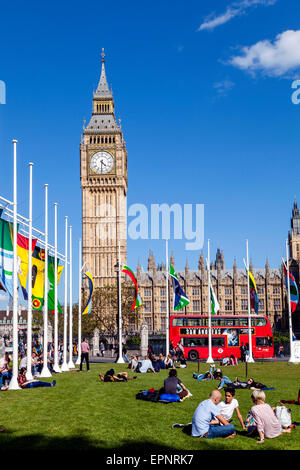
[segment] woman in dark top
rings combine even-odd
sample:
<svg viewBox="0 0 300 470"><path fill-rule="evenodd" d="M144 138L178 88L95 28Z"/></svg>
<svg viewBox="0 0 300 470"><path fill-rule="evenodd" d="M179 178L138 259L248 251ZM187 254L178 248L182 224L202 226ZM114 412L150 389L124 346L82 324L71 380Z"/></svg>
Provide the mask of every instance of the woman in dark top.
<svg viewBox="0 0 300 470"><path fill-rule="evenodd" d="M177 372L176 369L171 369L169 372L169 376L166 380L165 378L164 384L163 393L167 394L171 394L173 395L178 394L181 399L192 395L190 393L181 381L177 376Z"/></svg>

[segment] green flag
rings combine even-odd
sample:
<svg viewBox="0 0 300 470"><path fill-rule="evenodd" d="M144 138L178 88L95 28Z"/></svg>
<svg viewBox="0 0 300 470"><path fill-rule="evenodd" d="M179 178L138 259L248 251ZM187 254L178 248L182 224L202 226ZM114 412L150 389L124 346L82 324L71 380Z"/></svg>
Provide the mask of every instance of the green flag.
<svg viewBox="0 0 300 470"><path fill-rule="evenodd" d="M220 310L220 306L216 296L213 288L211 283L210 288L211 306L211 314L214 315Z"/></svg>
<svg viewBox="0 0 300 470"><path fill-rule="evenodd" d="M55 292L54 288L55 284L55 258L51 256L48 256L48 284L49 282L48 291L48 310L50 310L53 314L55 310ZM57 268L57 284L58 286L59 282L63 268L64 267L58 265ZM62 313L62 309L58 301L57 304L58 313Z"/></svg>

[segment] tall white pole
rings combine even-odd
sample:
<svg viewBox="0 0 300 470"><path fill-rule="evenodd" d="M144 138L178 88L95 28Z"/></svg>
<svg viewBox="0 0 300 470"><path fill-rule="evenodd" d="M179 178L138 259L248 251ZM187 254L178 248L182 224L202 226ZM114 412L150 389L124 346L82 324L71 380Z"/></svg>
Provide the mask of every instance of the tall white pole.
<svg viewBox="0 0 300 470"><path fill-rule="evenodd" d="M48 184L45 184L45 272L44 295L44 331L43 354L43 367L40 376L43 377L51 377L51 374L48 368Z"/></svg>
<svg viewBox="0 0 300 470"><path fill-rule="evenodd" d="M208 256L207 261L208 281L208 358L206 362L209 363L213 363L212 352L212 342L211 321L211 287L210 266L210 241L208 238Z"/></svg>
<svg viewBox="0 0 300 470"><path fill-rule="evenodd" d="M251 316L251 312L250 293L250 287L249 268L249 262L248 243L248 238L246 241L247 262L247 274L248 300L248 324L249 344L249 355L248 362L251 363L255 362L253 358L252 349L252 333Z"/></svg>
<svg viewBox="0 0 300 470"><path fill-rule="evenodd" d="M168 248L168 239L166 239L166 356L168 356L169 352L170 343L169 336L169 267Z"/></svg>
<svg viewBox="0 0 300 470"><path fill-rule="evenodd" d="M69 354L69 360L68 365L69 369L71 369L75 368L75 366L73 362L73 327L72 306L72 255L72 226L70 226L69 229L70 241L69 239L70 251L70 272L69 293L69 297L70 295L69 302Z"/></svg>
<svg viewBox="0 0 300 470"><path fill-rule="evenodd" d="M295 357L293 347L293 343L292 322L291 303L290 292L289 271L288 247L288 242L286 239L286 259L287 279L287 283L288 303L288 308L289 316L288 314L289 322L289 327L290 347L290 355L289 362L293 363L297 363L300 362L300 360L296 358Z"/></svg>
<svg viewBox="0 0 300 470"><path fill-rule="evenodd" d="M117 363L123 363L125 362L123 358L122 349L123 349L122 338L122 308L121 287L121 274L122 268L120 250L120 241L119 239L118 248L118 296L119 324L119 357L117 361Z"/></svg>
<svg viewBox="0 0 300 470"><path fill-rule="evenodd" d="M63 363L61 367L61 371L70 371L67 362L67 332L68 310L68 218L69 217L65 216L65 267L64 272L65 270L64 277L64 325L63 348Z"/></svg>
<svg viewBox="0 0 300 470"><path fill-rule="evenodd" d="M58 361L58 292L57 277L58 273L57 264L57 207L58 203L54 203L54 241L55 239L54 246L54 304L55 302L54 311L54 361L53 370L58 373L61 372Z"/></svg>
<svg viewBox="0 0 300 470"><path fill-rule="evenodd" d="M76 363L76 365L79 365L81 361L81 334L82 336L81 329L81 319L82 321L81 314L81 308L82 310L81 304L82 298L81 300L82 279L82 248L81 239L79 239L79 280L78 307L78 342L77 351L78 355Z"/></svg>
<svg viewBox="0 0 300 470"><path fill-rule="evenodd" d="M17 148L16 150L18 140L13 140L13 185L13 372L11 380L9 385L9 389L16 390L20 388L17 381L18 373L18 289L17 266Z"/></svg>
<svg viewBox="0 0 300 470"><path fill-rule="evenodd" d="M33 163L29 163L30 176L29 181L29 232L28 263L28 303L27 326L27 363L26 380L33 380L31 364L32 356L32 171Z"/></svg>

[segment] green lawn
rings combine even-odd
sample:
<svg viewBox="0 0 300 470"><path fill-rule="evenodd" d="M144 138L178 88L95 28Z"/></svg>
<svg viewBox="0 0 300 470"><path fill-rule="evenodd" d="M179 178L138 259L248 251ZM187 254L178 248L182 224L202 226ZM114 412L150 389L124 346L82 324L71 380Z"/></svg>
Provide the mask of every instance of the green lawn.
<svg viewBox="0 0 300 470"><path fill-rule="evenodd" d="M104 372L110 368L111 364L91 364L91 373L74 371L55 375L57 387L0 392L1 415L0 426L7 431L0 434L1 447L8 450L29 448L37 450L66 449L84 450L103 449L135 449L136 452L162 450L171 452L175 450L215 450L219 449L244 450L274 450L300 449L300 426L290 433L271 440L266 440L263 445L257 445L255 440L245 437L235 415L234 422L239 433L234 439L217 439L211 440L192 438L184 434L181 429L172 429L173 422L186 423L190 421L199 402L207 398L210 391L217 386L218 382L199 382L192 378L192 373L197 370L197 364L189 363L187 369L178 369L178 375L194 396L181 403L162 404L136 400L135 395L140 389L161 387L169 371L162 371L158 374L138 374L138 379L123 383L101 383L98 377L99 372ZM273 406L281 399L296 399L300 385L300 365L290 365L286 363L257 363L249 365L249 375L269 386L274 386L276 390L266 392L268 403ZM236 394L243 419L252 405L249 390L237 390ZM237 376L241 379L245 379L245 364L240 366L223 368L224 373L233 379ZM292 420L300 422L300 406L290 405L292 409ZM125 370L124 365L112 364L115 371ZM200 369L202 373L206 370L206 364L201 364Z"/></svg>

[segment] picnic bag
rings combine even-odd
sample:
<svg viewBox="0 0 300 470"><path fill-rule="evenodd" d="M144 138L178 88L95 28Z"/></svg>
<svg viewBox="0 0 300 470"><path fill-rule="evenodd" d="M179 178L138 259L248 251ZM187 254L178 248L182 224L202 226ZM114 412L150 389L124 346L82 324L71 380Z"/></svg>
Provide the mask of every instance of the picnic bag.
<svg viewBox="0 0 300 470"><path fill-rule="evenodd" d="M275 411L276 416L282 427L282 428L286 428L290 427L292 421L291 420L291 410L282 405L283 406L276 406Z"/></svg>
<svg viewBox="0 0 300 470"><path fill-rule="evenodd" d="M154 391L146 390L140 390L136 395L136 399L143 400L147 401L158 402L160 397L160 391L158 390L152 390Z"/></svg>

